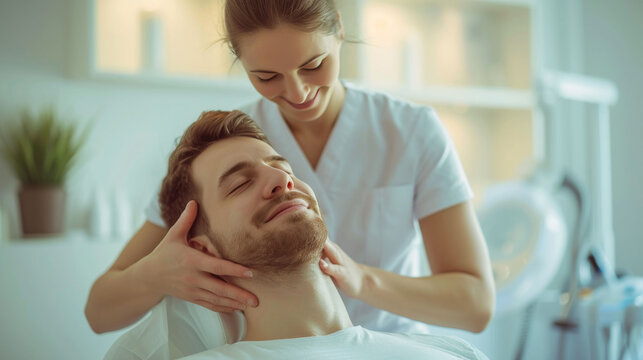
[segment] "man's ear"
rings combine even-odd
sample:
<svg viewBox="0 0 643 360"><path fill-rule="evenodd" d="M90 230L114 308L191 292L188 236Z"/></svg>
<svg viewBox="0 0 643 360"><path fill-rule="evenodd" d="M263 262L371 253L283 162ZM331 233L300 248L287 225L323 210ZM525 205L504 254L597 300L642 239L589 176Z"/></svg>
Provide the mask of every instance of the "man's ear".
<svg viewBox="0 0 643 360"><path fill-rule="evenodd" d="M193 248L207 254L212 255L221 259L221 255L209 238L205 235L199 235L188 239L188 245Z"/></svg>

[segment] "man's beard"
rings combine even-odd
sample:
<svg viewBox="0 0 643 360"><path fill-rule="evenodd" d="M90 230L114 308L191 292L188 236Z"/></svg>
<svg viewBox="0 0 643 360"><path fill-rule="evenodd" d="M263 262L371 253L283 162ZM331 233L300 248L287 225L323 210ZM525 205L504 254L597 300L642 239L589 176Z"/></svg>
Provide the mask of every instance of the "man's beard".
<svg viewBox="0 0 643 360"><path fill-rule="evenodd" d="M258 236L249 231L241 231L225 242L225 249L220 249L221 254L224 258L267 274L280 274L293 272L307 264L316 263L320 258L328 234L327 229L321 217L315 199L305 194L297 192L291 192L270 203L265 209L270 209L281 202L297 198L301 198L307 201L311 208L319 215L314 217L307 211L301 211L291 214L286 214L284 218L277 220L282 222L273 229L263 232ZM267 211L260 211L259 219L264 219ZM258 223L256 216L252 223Z"/></svg>

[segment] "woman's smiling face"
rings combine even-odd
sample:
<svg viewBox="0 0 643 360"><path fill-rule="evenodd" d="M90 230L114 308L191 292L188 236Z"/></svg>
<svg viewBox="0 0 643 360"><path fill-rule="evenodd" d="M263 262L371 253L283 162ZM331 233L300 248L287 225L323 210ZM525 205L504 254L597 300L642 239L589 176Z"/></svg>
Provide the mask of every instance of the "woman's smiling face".
<svg viewBox="0 0 643 360"><path fill-rule="evenodd" d="M252 84L261 95L277 104L282 114L287 120L295 122L317 120L325 113L333 99L333 94L337 86L342 86L339 82L339 60L341 41L338 35L329 35L318 32L305 32L288 25L280 25L273 29L264 29L243 36L239 42L239 58L243 65Z"/></svg>

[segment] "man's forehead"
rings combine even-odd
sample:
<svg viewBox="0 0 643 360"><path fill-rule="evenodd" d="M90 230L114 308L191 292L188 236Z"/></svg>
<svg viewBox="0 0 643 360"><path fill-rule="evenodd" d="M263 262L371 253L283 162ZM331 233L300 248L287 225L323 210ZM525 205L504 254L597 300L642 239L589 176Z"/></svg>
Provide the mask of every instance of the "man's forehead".
<svg viewBox="0 0 643 360"><path fill-rule="evenodd" d="M208 172L210 176L219 176L230 167L241 161L258 161L278 154L271 146L263 141L257 139L246 137L234 137L215 142L211 145L196 158L193 163L193 171L197 174L204 171Z"/></svg>

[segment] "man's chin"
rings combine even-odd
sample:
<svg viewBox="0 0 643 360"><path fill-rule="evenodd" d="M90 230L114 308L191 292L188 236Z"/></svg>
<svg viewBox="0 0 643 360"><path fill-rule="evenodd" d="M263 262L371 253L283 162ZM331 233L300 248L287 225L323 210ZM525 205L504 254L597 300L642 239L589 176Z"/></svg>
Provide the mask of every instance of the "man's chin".
<svg viewBox="0 0 643 360"><path fill-rule="evenodd" d="M307 209L303 208L294 211L279 215L265 224L263 225L268 225L274 229L280 229L283 227L299 226L299 222L309 221L313 221L317 218L321 218L311 209Z"/></svg>
<svg viewBox="0 0 643 360"><path fill-rule="evenodd" d="M311 211L299 211L291 214L286 214L276 219L274 223L270 222L271 226L265 229L262 236L256 239L248 238L243 245L239 247L235 262L266 273L284 273L293 271L318 260L328 235L326 227L320 216Z"/></svg>

